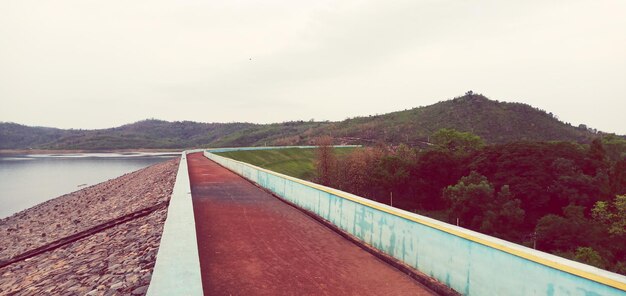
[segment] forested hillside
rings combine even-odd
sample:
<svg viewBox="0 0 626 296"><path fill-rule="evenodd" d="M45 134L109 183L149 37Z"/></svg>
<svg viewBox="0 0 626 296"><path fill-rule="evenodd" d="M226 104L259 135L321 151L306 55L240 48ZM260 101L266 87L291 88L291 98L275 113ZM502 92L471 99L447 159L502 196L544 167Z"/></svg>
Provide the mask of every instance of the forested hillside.
<svg viewBox="0 0 626 296"><path fill-rule="evenodd" d="M141 148L183 148L201 146L215 141L230 134L255 125L246 123L231 123L227 124L215 123L200 123L187 121L181 122L170 122L158 120L146 120L111 129L76 132L70 136L66 136L40 146L41 148L50 149L118 149Z"/></svg>
<svg viewBox="0 0 626 296"><path fill-rule="evenodd" d="M0 123L0 149L26 149L34 147L41 147L42 144L53 142L70 135L74 132L67 130L63 130L54 128L38 127L30 127L13 123Z"/></svg>
<svg viewBox="0 0 626 296"><path fill-rule="evenodd" d="M569 124L561 122L552 114L521 103L509 103L490 100L481 95L468 94L461 97L428 106L376 116L356 118L332 124L327 130L332 131L333 137L355 137L376 140L381 140L386 143L404 143L421 140L426 141L430 135L442 128L452 128L460 131L471 132L479 136L488 143L503 143L522 140L535 141L556 141L560 140L582 142L587 141L592 137L594 132L589 130L585 127L574 127Z"/></svg>
<svg viewBox="0 0 626 296"><path fill-rule="evenodd" d="M570 142L535 142L525 141L487 145L476 135L443 128L432 135L433 145L425 149L414 149L407 146L379 146L360 149L344 157L337 157L327 148L322 147L318 154L316 182L388 204L393 200L393 206L416 212L454 224L626 275L626 140L615 136L606 136L586 144Z"/></svg>
<svg viewBox="0 0 626 296"><path fill-rule="evenodd" d="M39 127L30 127L12 123L0 123L0 149L75 149L92 150L105 149L213 147L310 144L314 138L330 134L338 144L356 144L371 145L375 143L422 145L429 141L429 135L442 128L451 128L461 131L471 132L483 138L488 143L504 143L523 140L534 141L569 141L587 143L597 136L597 131L589 129L585 126L575 127L560 121L553 115L525 104L493 101L481 95L468 93L464 96L423 107L381 115L353 118L338 122L319 122L295 121L271 124L231 123L202 123L189 121L171 122L156 120L146 120L114 128L95 130L67 130Z"/></svg>

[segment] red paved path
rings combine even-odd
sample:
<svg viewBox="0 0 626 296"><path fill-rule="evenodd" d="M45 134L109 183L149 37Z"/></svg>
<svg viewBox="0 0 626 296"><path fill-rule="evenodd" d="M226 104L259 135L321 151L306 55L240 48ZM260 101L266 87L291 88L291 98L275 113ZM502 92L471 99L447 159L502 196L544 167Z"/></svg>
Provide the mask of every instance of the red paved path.
<svg viewBox="0 0 626 296"><path fill-rule="evenodd" d="M305 214L284 203L235 174L207 159L200 153L188 155L188 161L194 208L202 276L205 295L433 295L431 292L407 276L342 237Z"/></svg>

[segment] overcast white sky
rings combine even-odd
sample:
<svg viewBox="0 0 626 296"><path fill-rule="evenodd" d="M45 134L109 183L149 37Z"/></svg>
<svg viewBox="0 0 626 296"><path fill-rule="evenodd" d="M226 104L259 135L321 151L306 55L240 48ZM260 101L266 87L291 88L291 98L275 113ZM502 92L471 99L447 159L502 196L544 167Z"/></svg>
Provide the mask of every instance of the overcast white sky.
<svg viewBox="0 0 626 296"><path fill-rule="evenodd" d="M66 128L106 128L149 118L211 122L245 121L263 123L290 120L339 120L359 115L378 114L431 104L460 95L470 89L496 100L523 102L546 110L575 125L583 123L607 132L626 133L626 0L510 1L411 0L405 1L264 1L66 0L0 0L0 121Z"/></svg>

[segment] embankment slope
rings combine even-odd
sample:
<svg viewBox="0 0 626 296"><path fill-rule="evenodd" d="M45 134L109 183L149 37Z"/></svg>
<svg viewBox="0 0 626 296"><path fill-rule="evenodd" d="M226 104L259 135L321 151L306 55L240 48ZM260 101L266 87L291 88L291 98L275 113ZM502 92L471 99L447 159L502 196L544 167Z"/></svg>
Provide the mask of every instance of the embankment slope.
<svg viewBox="0 0 626 296"><path fill-rule="evenodd" d="M147 208L156 208L148 214L93 233L87 236L54 249L0 268L0 294L23 295L60 294L65 293L95 295L130 294L143 295L147 289L167 212L166 205L170 198L176 175L178 160L170 160L54 199L0 220L0 263L10 261L24 253L85 231Z"/></svg>

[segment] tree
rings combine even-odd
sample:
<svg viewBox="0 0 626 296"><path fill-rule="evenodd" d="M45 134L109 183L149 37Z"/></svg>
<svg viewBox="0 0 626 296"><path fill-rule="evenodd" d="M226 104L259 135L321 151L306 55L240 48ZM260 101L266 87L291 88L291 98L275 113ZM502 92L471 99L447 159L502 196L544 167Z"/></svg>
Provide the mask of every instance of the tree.
<svg viewBox="0 0 626 296"><path fill-rule="evenodd" d="M607 225L609 233L616 235L622 235L626 234L626 195L617 195L613 202L600 201L596 202L592 210L592 217L597 221L605 225Z"/></svg>
<svg viewBox="0 0 626 296"><path fill-rule="evenodd" d="M392 191L396 188L401 187L408 181L408 168L403 159L395 155L386 155L379 159L378 159L371 173L376 183L381 185L386 191Z"/></svg>
<svg viewBox="0 0 626 296"><path fill-rule="evenodd" d="M469 168L487 176L496 188L509 184L512 193L521 200L521 206L525 211L525 222L524 226L529 232L534 229L538 220L549 214L560 214L563 207L567 206L571 200L576 200L577 204L590 208L597 199L609 199L612 195L604 196L604 173L598 170L604 170L600 163L590 160L588 156L588 149L576 143L554 142L556 143L518 142L501 145L488 146L472 156Z"/></svg>
<svg viewBox="0 0 626 296"><path fill-rule="evenodd" d="M521 200L516 198L513 193L509 190L509 185L503 185L497 195L494 202L488 205L488 209L485 215L485 219L481 228L484 231L489 232L496 236L509 240L518 241L520 238L519 230L523 224L525 216L525 212L521 207ZM490 229L485 228L487 223L489 223Z"/></svg>
<svg viewBox="0 0 626 296"><path fill-rule="evenodd" d="M606 231L604 227L586 218L584 214L585 208L581 206L571 204L563 208L563 216L553 214L547 215L540 219L535 229L538 241L537 246L539 249L550 252L554 251L567 252L573 252L577 246L588 246L597 249L603 249L601 246L609 241Z"/></svg>
<svg viewBox="0 0 626 296"><path fill-rule="evenodd" d="M618 161L626 159L626 139L619 137L615 135L607 135L602 138L602 143L606 151L607 157L612 161Z"/></svg>
<svg viewBox="0 0 626 296"><path fill-rule="evenodd" d="M482 139L478 136L468 132L462 132L452 129L443 128L434 133L431 138L432 143L436 145L441 149L461 154L476 151L483 147L484 143Z"/></svg>
<svg viewBox="0 0 626 296"><path fill-rule="evenodd" d="M485 207L489 203L493 197L494 191L492 184L488 181L486 177L474 171L472 171L469 175L461 178L457 184L449 186L443 192L444 198L450 201L450 217L453 221L459 219L460 224L470 228L477 229L482 225L482 219Z"/></svg>
<svg viewBox="0 0 626 296"><path fill-rule="evenodd" d="M615 162L612 167L610 174L611 189L615 194L622 195L626 194L626 159L622 159L622 160Z"/></svg>
<svg viewBox="0 0 626 296"><path fill-rule="evenodd" d="M524 220L525 212L521 208L521 201L514 196L511 192L508 185L502 186L497 194L494 194L493 186L486 177L472 171L469 175L462 178L456 185L447 187L444 191L444 195L446 199L450 200L451 206L449 211L450 215L450 219L454 222L458 218L461 225L491 235L510 240L518 241L521 237L520 228Z"/></svg>
<svg viewBox="0 0 626 296"><path fill-rule="evenodd" d="M324 136L316 139L317 150L316 153L316 160L317 180L320 184L328 186L333 186L334 177L336 172L336 167L337 161L332 144L332 138L329 136Z"/></svg>
<svg viewBox="0 0 626 296"><path fill-rule="evenodd" d="M448 151L438 150L430 150L420 154L417 162L411 171L411 181L415 189L415 197L416 201L423 209L432 210L441 210L445 208L446 204L446 200L441 193L443 189L458 182L461 177L469 173L461 158Z"/></svg>
<svg viewBox="0 0 626 296"><path fill-rule="evenodd" d="M606 151L603 145L602 140L595 138L590 145L589 152L589 157L594 160L601 162L605 161L606 157Z"/></svg>
<svg viewBox="0 0 626 296"><path fill-rule="evenodd" d="M552 162L551 168L554 173L555 179L552 184L548 187L548 192L554 194L557 199L564 204L574 204L587 207L592 205L596 196L599 195L599 181L602 181L601 176L597 178L584 174L580 168L576 164L573 160L562 158L558 158Z"/></svg>
<svg viewBox="0 0 626 296"><path fill-rule="evenodd" d="M371 187L375 185L370 182L371 178L371 172L373 168L372 161L373 148L367 148L355 151L346 157L344 163L343 161L340 169L345 171L343 178L340 182L342 183L342 189L343 189L357 195L367 197L371 189Z"/></svg>
<svg viewBox="0 0 626 296"><path fill-rule="evenodd" d="M606 269L607 267L607 263L597 251L590 247L577 247L576 251L573 259L579 262L594 266L599 268Z"/></svg>

